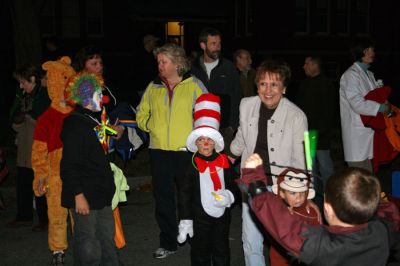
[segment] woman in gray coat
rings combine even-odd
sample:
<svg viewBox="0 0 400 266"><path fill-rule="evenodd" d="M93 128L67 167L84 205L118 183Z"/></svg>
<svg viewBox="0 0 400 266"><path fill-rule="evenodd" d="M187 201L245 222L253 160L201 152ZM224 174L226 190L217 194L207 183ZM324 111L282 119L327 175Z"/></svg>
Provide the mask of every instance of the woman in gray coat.
<svg viewBox="0 0 400 266"><path fill-rule="evenodd" d="M231 153L235 156L242 156L242 168L244 162L251 154L256 153L260 155L264 162L265 171L271 182L276 183L276 177L283 169L278 166L289 166L297 168L304 169L305 165L304 149L303 145L304 133L307 129L307 119L304 113L294 104L284 97L290 79L291 73L289 65L285 62L268 60L262 63L258 68L256 74L256 80L258 95L242 99L240 106L240 124L236 135L230 147ZM263 236L255 224L250 213L249 207L245 201L242 203L242 218L243 222L242 229L242 239L246 265L265 265L265 261L263 247Z"/></svg>

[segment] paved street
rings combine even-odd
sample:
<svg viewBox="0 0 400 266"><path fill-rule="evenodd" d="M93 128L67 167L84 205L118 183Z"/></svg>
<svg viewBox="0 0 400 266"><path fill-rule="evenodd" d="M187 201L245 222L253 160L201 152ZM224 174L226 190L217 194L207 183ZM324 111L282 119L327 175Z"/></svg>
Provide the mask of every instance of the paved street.
<svg viewBox="0 0 400 266"><path fill-rule="evenodd" d="M127 242L127 246L120 251L120 258L125 266L136 265L140 266L165 265L181 266L190 265L190 246L187 244L179 248L178 253L165 259L157 260L152 258L152 251L158 247L158 229L153 214L154 206L151 192L144 192L137 189L139 185L149 180L148 178L129 178L128 181L131 187L130 193L128 196L128 203L120 208L124 231ZM30 227L26 227L15 229L10 229L5 227L6 223L14 218L15 214L15 191L14 187L0 187L2 193L7 206L7 210L0 213L0 266L23 265L28 265L37 266L50 265L51 255L47 247L47 232L32 232ZM244 265L243 254L241 244L241 210L236 206L233 210L232 215L231 234L230 238L231 252L231 266ZM66 256L66 265L73 265L72 256L70 249Z"/></svg>

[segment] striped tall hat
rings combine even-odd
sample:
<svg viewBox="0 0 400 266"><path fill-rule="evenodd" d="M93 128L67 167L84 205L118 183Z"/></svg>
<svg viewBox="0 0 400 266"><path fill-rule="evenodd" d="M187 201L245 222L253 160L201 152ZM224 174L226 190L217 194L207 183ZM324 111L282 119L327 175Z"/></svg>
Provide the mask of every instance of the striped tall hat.
<svg viewBox="0 0 400 266"><path fill-rule="evenodd" d="M187 139L186 143L188 150L193 152L197 152L197 147L195 143L199 137L204 136L213 139L215 143L215 150L220 153L224 148L224 141L222 136L219 132L220 120L220 97L210 93L200 95L196 101L194 112L194 130L190 134Z"/></svg>

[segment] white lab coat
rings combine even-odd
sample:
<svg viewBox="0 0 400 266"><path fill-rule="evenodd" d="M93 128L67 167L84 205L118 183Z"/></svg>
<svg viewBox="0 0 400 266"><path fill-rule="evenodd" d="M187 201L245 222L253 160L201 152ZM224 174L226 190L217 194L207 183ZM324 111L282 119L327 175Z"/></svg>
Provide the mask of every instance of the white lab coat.
<svg viewBox="0 0 400 266"><path fill-rule="evenodd" d="M373 158L373 137L374 131L370 128L365 127L361 119L360 115L365 115L376 116L379 109L380 104L374 101L364 99L365 95L370 91L378 87L377 83L372 72L370 71L365 72L356 62L351 67L346 70L342 76L340 82L340 108L343 144L345 161L348 162L358 162Z"/></svg>

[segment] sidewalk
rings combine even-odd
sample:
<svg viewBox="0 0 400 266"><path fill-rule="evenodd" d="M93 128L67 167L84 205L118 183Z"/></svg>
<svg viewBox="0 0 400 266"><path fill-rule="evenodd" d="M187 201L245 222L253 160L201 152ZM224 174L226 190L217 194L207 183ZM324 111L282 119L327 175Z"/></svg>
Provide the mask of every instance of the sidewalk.
<svg viewBox="0 0 400 266"><path fill-rule="evenodd" d="M177 253L165 259L158 260L152 258L152 253L158 246L158 228L154 218L154 206L152 192L141 192L138 187L149 182L151 178L147 176L143 177L134 177L128 178L128 182L131 188L128 197L128 201L126 205L120 207L121 216L125 237L128 245L120 251L120 259L125 266L129 266L133 265L142 266L162 265L181 266L190 265L190 247L187 243L178 249ZM32 232L30 227L26 227L15 229L10 229L5 227L6 223L14 218L15 212L15 187L0 187L2 193L7 205L7 210L0 213L0 265L5 266L18 265L30 265L35 266L50 265L51 259L51 255L47 247L47 232ZM234 266L244 265L241 237L241 210L237 205L232 211L231 233L230 237L231 255L231 265ZM66 257L66 266L73 265L71 250L68 250Z"/></svg>

